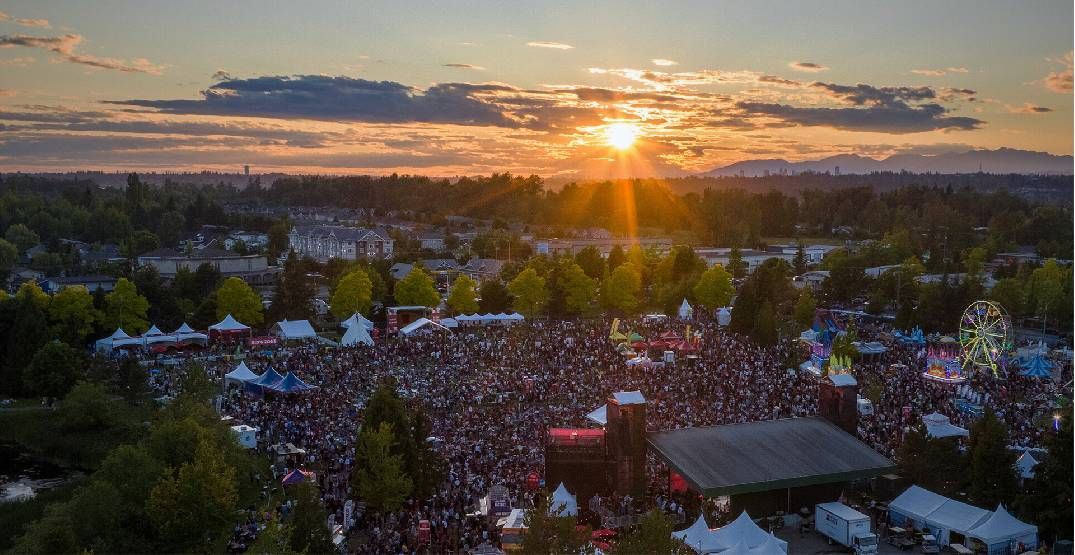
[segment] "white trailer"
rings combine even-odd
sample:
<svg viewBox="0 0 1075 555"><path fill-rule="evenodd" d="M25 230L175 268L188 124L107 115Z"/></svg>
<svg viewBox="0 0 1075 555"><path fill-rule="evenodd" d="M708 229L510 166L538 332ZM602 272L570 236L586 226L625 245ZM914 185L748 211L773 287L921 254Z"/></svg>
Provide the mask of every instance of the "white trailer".
<svg viewBox="0 0 1075 555"><path fill-rule="evenodd" d="M877 536L871 532L871 522L869 517L841 503L833 502L817 504L815 510L815 529L831 541L852 549L858 555L877 554L878 546Z"/></svg>

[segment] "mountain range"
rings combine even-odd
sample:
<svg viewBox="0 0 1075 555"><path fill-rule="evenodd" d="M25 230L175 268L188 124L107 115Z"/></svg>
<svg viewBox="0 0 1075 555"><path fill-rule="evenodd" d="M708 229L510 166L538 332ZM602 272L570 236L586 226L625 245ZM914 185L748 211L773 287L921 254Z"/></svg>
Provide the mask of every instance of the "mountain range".
<svg viewBox="0 0 1075 555"><path fill-rule="evenodd" d="M969 173L982 172L998 174L1064 174L1069 175L1073 173L1073 157L1069 155L1056 155L1048 153L1007 148L1000 148L995 150L973 150L932 155L910 154L898 154L882 159L878 159L852 154L832 156L818 160L793 162L781 159L765 159L745 160L711 170L700 175L708 177L735 176L762 176L768 174L797 174L806 172L852 174L865 174L877 172L948 173Z"/></svg>

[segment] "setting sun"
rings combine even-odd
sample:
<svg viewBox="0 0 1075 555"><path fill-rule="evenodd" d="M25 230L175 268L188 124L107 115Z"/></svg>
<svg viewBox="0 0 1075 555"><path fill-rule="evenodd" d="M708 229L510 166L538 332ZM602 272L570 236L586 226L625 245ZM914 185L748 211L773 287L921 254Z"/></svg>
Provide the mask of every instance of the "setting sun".
<svg viewBox="0 0 1075 555"><path fill-rule="evenodd" d="M628 123L617 123L609 125L605 129L606 139L609 145L618 150L624 150L630 148L635 142L640 134L640 130L636 125Z"/></svg>

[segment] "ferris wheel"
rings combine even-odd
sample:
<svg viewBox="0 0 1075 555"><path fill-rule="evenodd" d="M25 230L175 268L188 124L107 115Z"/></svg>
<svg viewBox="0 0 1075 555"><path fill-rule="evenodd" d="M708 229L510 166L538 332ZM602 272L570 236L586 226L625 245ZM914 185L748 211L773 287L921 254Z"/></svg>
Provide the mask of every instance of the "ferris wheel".
<svg viewBox="0 0 1075 555"><path fill-rule="evenodd" d="M1001 306L993 302L980 300L973 303L964 311L960 324L960 340L964 366L972 366L978 368L989 368L994 377L999 377L998 368L1005 355L1012 347L1012 337L1010 321L1007 314Z"/></svg>

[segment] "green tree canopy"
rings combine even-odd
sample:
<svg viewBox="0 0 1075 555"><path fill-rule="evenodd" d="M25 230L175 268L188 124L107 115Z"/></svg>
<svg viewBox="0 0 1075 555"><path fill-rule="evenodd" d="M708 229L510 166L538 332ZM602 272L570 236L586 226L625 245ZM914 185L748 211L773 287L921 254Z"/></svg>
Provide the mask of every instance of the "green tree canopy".
<svg viewBox="0 0 1075 555"><path fill-rule="evenodd" d="M134 284L125 278L119 278L112 292L106 295L106 305L104 317L105 327L109 329L123 328L129 334L140 334L148 328L146 317L149 306L147 299L139 294Z"/></svg>
<svg viewBox="0 0 1075 555"><path fill-rule="evenodd" d="M549 295L546 286L546 280L542 277L532 268L526 268L517 275L508 285L508 290L514 298L512 307L518 312L529 318L540 314L548 300Z"/></svg>
<svg viewBox="0 0 1075 555"><path fill-rule="evenodd" d="M490 313L495 314L507 311L511 305L512 300L510 293L501 281L495 279L491 279L482 282L480 290L479 310L483 313Z"/></svg>
<svg viewBox="0 0 1075 555"><path fill-rule="evenodd" d="M693 289L695 299L704 307L710 311L720 307L729 306L735 291L732 281L732 275L718 264L704 271Z"/></svg>
<svg viewBox="0 0 1075 555"><path fill-rule="evenodd" d="M259 295L243 280L237 277L231 277L224 280L216 292L215 298L216 302L216 318L221 319L230 314L242 323L249 325L258 325L264 321L263 306Z"/></svg>
<svg viewBox="0 0 1075 555"><path fill-rule="evenodd" d="M610 275L604 284L602 292L604 305L608 308L626 315L632 315L636 313L641 305L642 281L641 273L634 263L625 263L618 266Z"/></svg>
<svg viewBox="0 0 1075 555"><path fill-rule="evenodd" d="M306 482L293 487L296 504L292 517L290 539L290 549L297 553L332 553L336 551L326 524L328 517L327 512L321 502L316 485Z"/></svg>
<svg viewBox="0 0 1075 555"><path fill-rule="evenodd" d="M525 528L520 537L520 553L527 555L574 555L580 553L589 542L590 530L588 526L578 529L575 516L561 516L557 514L549 514L549 495L542 492L535 496L534 506L525 512L524 519Z"/></svg>
<svg viewBox="0 0 1075 555"><path fill-rule="evenodd" d="M994 507L1001 503L1010 504L1018 488L1015 468L1016 454L1008 448L1010 444L1007 425L998 419L992 409L987 407L984 415L976 421L971 428L968 445L970 494L972 500L979 506Z"/></svg>
<svg viewBox="0 0 1075 555"><path fill-rule="evenodd" d="M447 300L447 304L455 314L472 314L478 311L479 305L476 299L477 291L476 293L477 283L467 275L461 274L454 282L449 293Z"/></svg>
<svg viewBox="0 0 1075 555"><path fill-rule="evenodd" d="M794 309L793 318L796 324L803 329L810 327L812 325L817 306L812 293L809 287L804 287L801 291Z"/></svg>
<svg viewBox="0 0 1075 555"><path fill-rule="evenodd" d="M339 281L331 298L331 313L339 319L345 319L355 313L369 314L372 303L372 283L367 272L361 269L355 269L342 277Z"/></svg>
<svg viewBox="0 0 1075 555"><path fill-rule="evenodd" d="M671 536L675 529L673 521L661 512L656 510L651 510L642 517L635 529L627 534L617 543L613 552L617 554L648 554L691 555L695 552L678 539Z"/></svg>
<svg viewBox="0 0 1075 555"><path fill-rule="evenodd" d="M217 534L227 530L226 526L232 523L238 498L236 469L226 463L224 455L208 442L202 442L197 448L192 461L182 465L176 474L162 479L152 490L147 503L147 511L164 542L180 551L204 551Z"/></svg>
<svg viewBox="0 0 1075 555"><path fill-rule="evenodd" d="M30 363L24 370L24 383L28 385L30 390L37 395L59 398L67 394L82 368L82 360L80 352L59 341L54 340L47 343L34 355Z"/></svg>
<svg viewBox="0 0 1075 555"><path fill-rule="evenodd" d="M4 239L10 243L14 244L20 254L41 242L38 234L22 223L17 223L10 226L5 232Z"/></svg>
<svg viewBox="0 0 1075 555"><path fill-rule="evenodd" d="M95 323L99 320L101 316L94 306L92 296L86 287L81 285L65 287L53 296L48 309L48 314L53 326L53 330L55 335L72 345L82 345L88 336L93 332Z"/></svg>
<svg viewBox="0 0 1075 555"><path fill-rule="evenodd" d="M426 271L416 264L406 276L395 284L393 294L398 305L405 306L417 306L436 307L440 302L440 296L435 287L433 280Z"/></svg>
<svg viewBox="0 0 1075 555"><path fill-rule="evenodd" d="M390 423L382 422L377 427L364 425L356 446L352 483L359 498L365 501L370 508L382 511L397 511L411 493L413 486L411 478L404 472L402 455L392 453L391 448L396 436Z"/></svg>
<svg viewBox="0 0 1075 555"><path fill-rule="evenodd" d="M597 291L597 283L587 274L582 266L575 262L568 260L559 270L557 287L563 299L565 311L569 314L580 315L588 314L593 306Z"/></svg>

